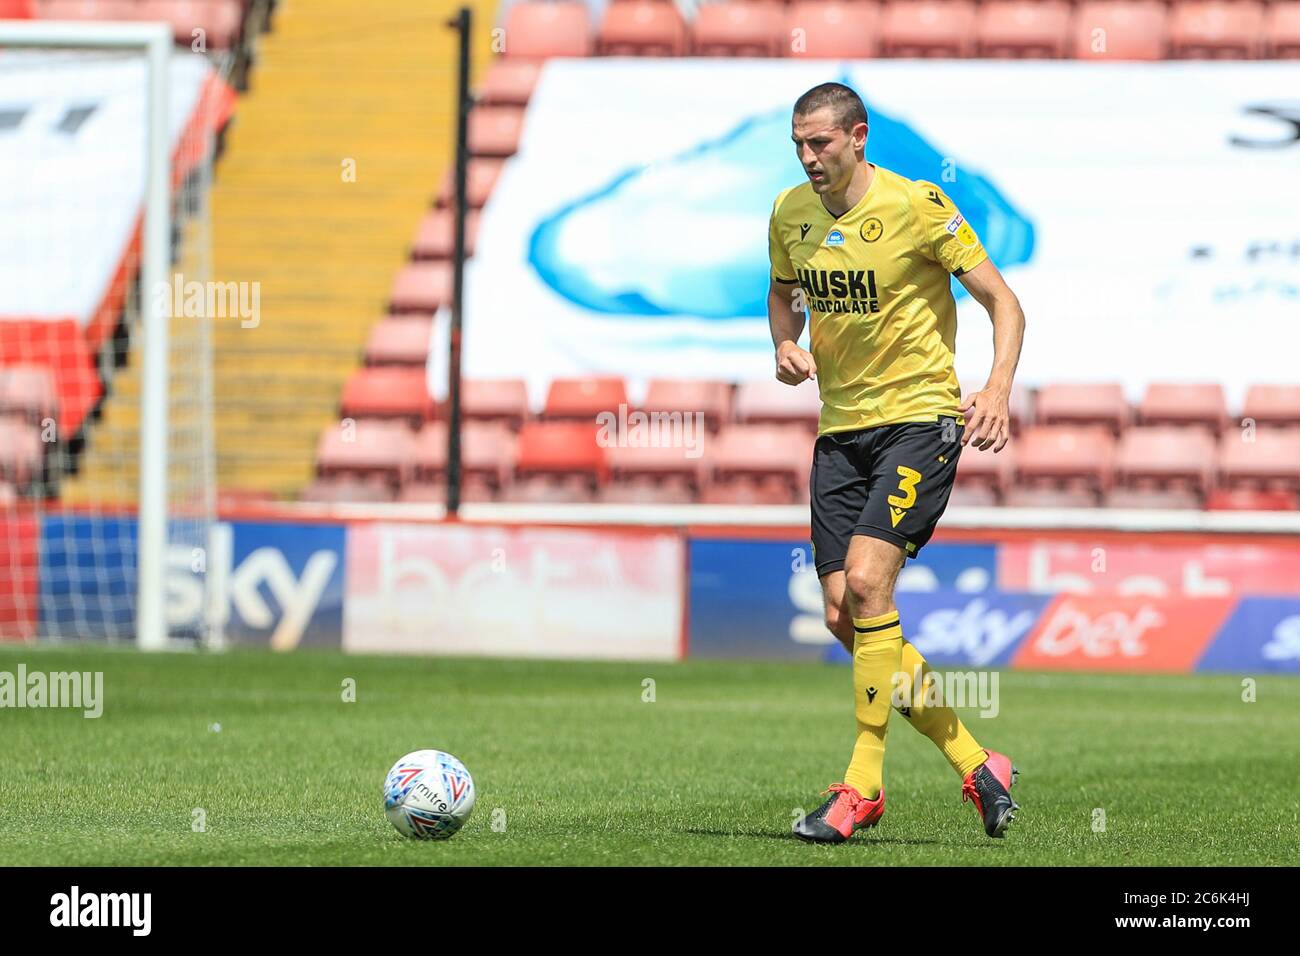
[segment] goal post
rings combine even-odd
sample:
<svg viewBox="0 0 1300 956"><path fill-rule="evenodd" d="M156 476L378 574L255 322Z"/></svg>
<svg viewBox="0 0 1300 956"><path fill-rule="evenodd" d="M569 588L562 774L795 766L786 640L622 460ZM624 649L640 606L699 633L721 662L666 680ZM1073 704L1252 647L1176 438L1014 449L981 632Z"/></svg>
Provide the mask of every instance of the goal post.
<svg viewBox="0 0 1300 956"><path fill-rule="evenodd" d="M129 60L143 64L144 88L131 90L130 107L142 102L143 152L121 166L143 176L143 191L131 197L126 235L138 235L138 257L129 239L118 252L122 260L114 279L123 289L102 341L91 342L99 399L77 426L77 450L46 454L43 486L18 487L17 504L36 513L40 549L56 523L65 529L58 557L39 554L39 637L133 636L140 650L158 650L178 646L173 635L184 634L187 646L219 644L219 627L206 583L206 551L214 507L209 316L189 317L178 347L188 350L178 366L170 296L162 293L173 285L174 236L185 246L186 219L206 216L206 195L184 196L189 189L205 194L213 140L205 118L199 124L198 172L173 168L179 117L173 115L173 31L169 24L36 21L0 21L0 47L9 72L0 71L0 81L15 81L11 53L82 56L93 71ZM198 616L178 623L168 607L169 576L185 556L174 551L179 542L194 552L188 609ZM29 250L30 256L75 256L59 238L60 197L51 200L51 223L39 224L39 209L14 229L52 240L43 252ZM190 248L178 254L205 270L207 229L203 221ZM118 403L115 441L97 440L109 398ZM89 452L95 451L96 484L83 487L71 502L60 493L76 481L85 482ZM0 322L39 296L16 296L16 303L0 301ZM108 192L135 190L139 179L79 187ZM183 431L194 460L177 461L171 453ZM132 521L133 527L121 532L106 532L110 519ZM119 117L125 101L120 96L102 111ZM50 59L65 77L79 68ZM77 267L64 262L50 267L51 276ZM89 530L66 531L73 521L92 522ZM87 587L75 578L83 574L101 578ZM80 159L92 166L101 159L92 153ZM196 110L204 109L205 93L199 92ZM10 580L10 602L20 592ZM174 432L173 411L184 426ZM32 245L19 234L9 241ZM11 573L17 559L10 547ZM70 580L43 580L65 574Z"/></svg>

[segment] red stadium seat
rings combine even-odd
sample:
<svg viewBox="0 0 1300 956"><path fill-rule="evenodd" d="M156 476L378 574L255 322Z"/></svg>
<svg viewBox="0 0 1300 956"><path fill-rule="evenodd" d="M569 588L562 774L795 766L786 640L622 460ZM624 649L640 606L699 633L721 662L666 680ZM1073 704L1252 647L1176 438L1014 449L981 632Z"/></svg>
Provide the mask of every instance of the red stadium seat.
<svg viewBox="0 0 1300 956"><path fill-rule="evenodd" d="M538 504L565 504L590 502L594 500L594 493L589 479L578 475L536 475L520 478L501 494L500 500L504 502Z"/></svg>
<svg viewBox="0 0 1300 956"><path fill-rule="evenodd" d="M1227 422L1227 409L1222 385L1216 383L1195 384L1150 383L1139 407L1139 419L1145 425L1201 425L1218 434Z"/></svg>
<svg viewBox="0 0 1300 956"><path fill-rule="evenodd" d="M993 507L999 505L999 496L990 488L984 485L954 485L949 497L949 507Z"/></svg>
<svg viewBox="0 0 1300 956"><path fill-rule="evenodd" d="M1037 423L1045 425L1081 425L1096 424L1105 426L1117 435L1130 422L1130 410L1121 385L1117 383L1103 384L1056 384L1043 386L1037 391Z"/></svg>
<svg viewBox="0 0 1300 956"><path fill-rule="evenodd" d="M817 385L812 382L805 382L798 386L791 387L772 378L741 382L736 390L735 413L738 421L750 424L801 424L811 430L816 428L821 408L821 404Z"/></svg>
<svg viewBox="0 0 1300 956"><path fill-rule="evenodd" d="M403 485L398 494L397 500L404 503L423 504L445 504L447 499L447 487L444 479L429 481L413 481ZM479 476L464 476L461 486L461 503L485 503L495 501L497 497L493 486Z"/></svg>
<svg viewBox="0 0 1300 956"><path fill-rule="evenodd" d="M366 363L371 366L418 366L425 369L429 358L433 321L426 316L409 317L389 317L375 324L368 338L365 351Z"/></svg>
<svg viewBox="0 0 1300 956"><path fill-rule="evenodd" d="M725 422L730 421L732 405L732 389L731 384L723 381L654 379L649 384L645 401L641 405L642 410L650 413L659 412L690 414L702 414L707 428L714 432Z"/></svg>
<svg viewBox="0 0 1300 956"><path fill-rule="evenodd" d="M1206 59L1250 59L1260 57L1264 35L1264 6L1249 0L1208 0L1208 2L1181 2L1173 5L1169 26L1170 43L1172 55L1181 58Z"/></svg>
<svg viewBox="0 0 1300 956"><path fill-rule="evenodd" d="M541 60L554 56L585 57L591 54L591 29L587 5L581 2L569 2L536 2L518 3L509 10L505 23L506 44L503 53L505 57Z"/></svg>
<svg viewBox="0 0 1300 956"><path fill-rule="evenodd" d="M1254 385L1248 389L1243 403L1241 415L1242 420L1249 419L1260 425L1300 425L1300 385Z"/></svg>
<svg viewBox="0 0 1300 956"><path fill-rule="evenodd" d="M683 56L687 51L687 25L675 4L655 2L655 0L624 0L607 6L597 36L597 52L606 55L660 56Z"/></svg>
<svg viewBox="0 0 1300 956"><path fill-rule="evenodd" d="M688 504L694 502L696 495L690 486L683 482L671 481L662 482L649 478L641 478L615 482L604 487L598 492L596 500L607 504Z"/></svg>
<svg viewBox="0 0 1300 956"><path fill-rule="evenodd" d="M1067 55L1069 40L1070 5L1062 0L993 0L980 5L977 21L978 54L983 57L1060 58Z"/></svg>
<svg viewBox="0 0 1300 956"><path fill-rule="evenodd" d="M990 449L981 451L968 445L963 448L959 456L954 486L970 489L983 487L999 496L1010 486L1014 478L1017 449L1017 442L1013 440L999 452L995 453Z"/></svg>
<svg viewBox="0 0 1300 956"><path fill-rule="evenodd" d="M1300 428L1285 429L1256 429L1253 434L1231 430L1225 433L1219 444L1219 467L1222 484L1230 488L1249 487L1267 490L1273 488L1293 491L1300 489Z"/></svg>
<svg viewBox="0 0 1300 956"><path fill-rule="evenodd" d="M386 481L379 479L364 479L353 477L342 477L338 478L317 478L300 492L300 500L321 503L387 503L394 500L394 487Z"/></svg>
<svg viewBox="0 0 1300 956"><path fill-rule="evenodd" d="M540 475L578 475L593 489L606 478L607 470L605 451L597 442L597 427L593 422L525 422L519 433L516 473L519 478L524 479Z"/></svg>
<svg viewBox="0 0 1300 956"><path fill-rule="evenodd" d="M402 422L364 420L350 423L342 422L328 426L323 430L317 443L316 458L318 476L329 479L344 477L384 479L395 488L405 480L410 472L415 440L412 431Z"/></svg>
<svg viewBox="0 0 1300 956"><path fill-rule="evenodd" d="M511 58L499 58L493 61L478 92L478 102L484 105L523 106L527 104L539 78L542 67L541 62Z"/></svg>
<svg viewBox="0 0 1300 956"><path fill-rule="evenodd" d="M1213 484L1216 453L1215 440L1202 429L1171 426L1150 426L1129 428L1119 442L1115 460L1116 482L1130 488L1153 487L1164 488L1180 486L1198 494L1205 494Z"/></svg>
<svg viewBox="0 0 1300 956"><path fill-rule="evenodd" d="M453 206L433 209L426 213L419 223L412 247L412 258L416 260L430 260L451 259L454 254L454 240L455 216ZM469 209L465 218L465 250L467 256L472 255L476 244L480 213L478 209Z"/></svg>
<svg viewBox="0 0 1300 956"><path fill-rule="evenodd" d="M1018 441L1016 469L1018 485L1024 487L1081 487L1102 492L1111 485L1114 439L1107 430L1098 426L1035 426L1027 429Z"/></svg>
<svg viewBox="0 0 1300 956"><path fill-rule="evenodd" d="M1080 59L1127 60L1156 60L1164 57L1167 44L1167 17L1165 5L1157 0L1098 0L1079 4L1075 9L1071 27L1074 57Z"/></svg>
<svg viewBox="0 0 1300 956"><path fill-rule="evenodd" d="M872 0L806 0L790 4L786 13L785 35L792 39L784 55L797 58L868 59L878 55L880 46L879 39L880 5Z"/></svg>
<svg viewBox="0 0 1300 956"><path fill-rule="evenodd" d="M595 423L598 415L609 414L618 420L620 406L627 406L626 388L623 379L614 377L589 377L585 378L557 378L550 383L543 411L543 417L553 420L583 420Z"/></svg>
<svg viewBox="0 0 1300 956"><path fill-rule="evenodd" d="M966 0L901 0L885 4L881 28L882 48L885 55L897 57L965 57L975 55L976 11L975 4Z"/></svg>
<svg viewBox="0 0 1300 956"><path fill-rule="evenodd" d="M1263 490L1252 488L1218 488L1208 496L1205 506L1207 510L1220 511L1288 511L1300 508L1300 496L1292 492L1281 490Z"/></svg>
<svg viewBox="0 0 1300 956"><path fill-rule="evenodd" d="M716 505L787 505L795 503L795 498L787 482L780 478L739 477L719 480L710 483L700 498L701 503Z"/></svg>
<svg viewBox="0 0 1300 956"><path fill-rule="evenodd" d="M36 365L14 365L0 368L0 415L21 417L33 424L39 425L45 418L57 419L59 406L56 378L47 367Z"/></svg>
<svg viewBox="0 0 1300 956"><path fill-rule="evenodd" d="M520 379L489 380L483 379L463 379L462 384L462 412L466 420L495 421L502 422L517 431L529 416L529 402L526 384Z"/></svg>
<svg viewBox="0 0 1300 956"><path fill-rule="evenodd" d="M1285 58L1290 59L1300 58L1300 2L1277 2L1269 5L1264 29L1267 46L1266 56L1279 59Z"/></svg>
<svg viewBox="0 0 1300 956"><path fill-rule="evenodd" d="M32 0L0 0L0 19L24 19L33 17Z"/></svg>
<svg viewBox="0 0 1300 956"><path fill-rule="evenodd" d="M1201 508L1201 497L1194 492L1186 489L1158 489L1112 488L1103 498L1103 507L1142 510L1186 509L1195 510Z"/></svg>
<svg viewBox="0 0 1300 956"><path fill-rule="evenodd" d="M1083 488L1016 487L1008 490L1003 502L1004 506L1011 507L1055 508L1092 508L1097 506L1098 498L1096 491Z"/></svg>
<svg viewBox="0 0 1300 956"><path fill-rule="evenodd" d="M806 484L811 466L814 438L811 433L797 426L783 425L733 425L724 428L711 440L707 451L709 467L715 480L724 482L736 478L777 478L784 482L791 493Z"/></svg>
<svg viewBox="0 0 1300 956"><path fill-rule="evenodd" d="M0 480L8 482L21 489L33 482L41 479L44 444L41 440L41 432L38 426L13 419L0 419Z"/></svg>
<svg viewBox="0 0 1300 956"><path fill-rule="evenodd" d="M702 4L697 9L691 31L693 54L703 56L747 56L770 57L781 56L790 41L784 27L785 11L783 4L770 0L750 0L746 2L730 2L724 1Z"/></svg>
<svg viewBox="0 0 1300 956"><path fill-rule="evenodd" d="M428 390L427 373L425 367L363 367L354 372L345 383L341 403L341 415L346 418L403 419L416 426L434 416L434 404Z"/></svg>
<svg viewBox="0 0 1300 956"><path fill-rule="evenodd" d="M466 174L466 184L467 206L473 210L483 207L494 188L504 166L505 160L499 158L477 157L468 160ZM437 206L442 207L454 207L454 181L455 169L448 170L437 198Z"/></svg>
<svg viewBox="0 0 1300 956"><path fill-rule="evenodd" d="M670 479L688 488L699 489L704 469L703 445L697 446L694 452L685 446L671 447L661 447L626 445L619 445L607 448L607 455L612 481L623 482L649 479L661 484ZM705 443L711 440L703 436L698 436Z"/></svg>
<svg viewBox="0 0 1300 956"><path fill-rule="evenodd" d="M516 153L523 130L525 111L522 107L502 106L477 106L471 110L468 120L467 135L468 148L471 155L502 158L508 157Z"/></svg>
<svg viewBox="0 0 1300 956"><path fill-rule="evenodd" d="M464 422L461 433L461 465L463 478L479 480L495 491L507 486L515 463L517 439L513 431L501 423ZM413 441L412 455L413 468L412 479L418 482L445 480L448 450L448 427L443 421L425 424Z"/></svg>
<svg viewBox="0 0 1300 956"><path fill-rule="evenodd" d="M453 272L450 262L423 262L407 264L396 273L390 294L390 309L394 314L415 313L431 315L444 306L449 306L452 298Z"/></svg>

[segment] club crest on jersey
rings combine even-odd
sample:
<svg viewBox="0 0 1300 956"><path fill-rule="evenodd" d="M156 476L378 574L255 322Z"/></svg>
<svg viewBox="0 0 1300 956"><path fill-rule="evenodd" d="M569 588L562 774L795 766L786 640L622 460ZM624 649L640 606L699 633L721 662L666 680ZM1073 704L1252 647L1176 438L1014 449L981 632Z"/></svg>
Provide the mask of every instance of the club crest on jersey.
<svg viewBox="0 0 1300 956"><path fill-rule="evenodd" d="M840 246L844 244L844 235L838 229L834 229L827 234L825 242L826 246Z"/></svg>
<svg viewBox="0 0 1300 956"><path fill-rule="evenodd" d="M863 240L869 243L874 242L879 239L883 232L883 225L880 219L873 217L866 220L862 225L860 229L860 233Z"/></svg>

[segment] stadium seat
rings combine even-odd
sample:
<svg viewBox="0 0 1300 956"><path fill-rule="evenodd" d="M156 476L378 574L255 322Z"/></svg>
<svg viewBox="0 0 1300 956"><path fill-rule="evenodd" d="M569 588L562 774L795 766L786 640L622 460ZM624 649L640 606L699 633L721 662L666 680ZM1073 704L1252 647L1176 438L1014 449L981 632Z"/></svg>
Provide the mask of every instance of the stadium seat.
<svg viewBox="0 0 1300 956"><path fill-rule="evenodd" d="M582 420L595 423L597 416L608 413L618 418L620 406L627 406L626 388L622 378L612 377L587 377L583 378L556 378L550 383L543 410L543 417L552 420Z"/></svg>
<svg viewBox="0 0 1300 956"><path fill-rule="evenodd" d="M1247 433L1230 430L1223 435L1219 447L1219 466L1221 482L1229 488L1249 487L1263 489L1300 490L1300 428L1284 429L1256 429L1247 441Z"/></svg>
<svg viewBox="0 0 1300 956"><path fill-rule="evenodd" d="M593 423L577 422L534 421L525 423L519 432L516 474L519 479L528 479L536 476L575 475L583 479L591 490L607 476L605 450L597 443L597 426Z"/></svg>
<svg viewBox="0 0 1300 956"><path fill-rule="evenodd" d="M1253 385L1248 388L1242 407L1241 416L1242 420L1251 419L1258 425L1300 425L1300 385Z"/></svg>
<svg viewBox="0 0 1300 956"><path fill-rule="evenodd" d="M662 482L649 478L641 478L612 483L599 490L595 499L600 503L613 504L689 504L695 501L696 494L687 483L670 480Z"/></svg>
<svg viewBox="0 0 1300 956"><path fill-rule="evenodd" d="M504 166L505 160L498 158L479 157L468 160L466 174L466 192L468 208L477 209L483 207L494 188ZM454 179L455 171L453 166L446 174L436 201L439 207L454 207Z"/></svg>
<svg viewBox="0 0 1300 956"><path fill-rule="evenodd" d="M424 369L429 359L433 320L422 316L388 317L374 325L368 338L365 350L366 364L372 366L418 366Z"/></svg>
<svg viewBox="0 0 1300 956"><path fill-rule="evenodd" d="M805 0L790 4L786 12L785 35L793 39L783 52L788 57L801 58L868 59L879 55L879 41L880 5L872 0ZM795 34L794 30L803 30L802 36Z"/></svg>
<svg viewBox="0 0 1300 956"><path fill-rule="evenodd" d="M975 54L976 24L976 4L967 0L899 0L886 3L880 28L883 53L896 57L966 57Z"/></svg>
<svg viewBox="0 0 1300 956"><path fill-rule="evenodd" d="M801 424L811 431L816 429L821 407L817 385L809 381L793 387L782 383L773 378L748 381L740 383L737 389L735 401L735 412L738 422L750 424Z"/></svg>
<svg viewBox="0 0 1300 956"><path fill-rule="evenodd" d="M687 26L676 4L655 2L655 0L624 0L607 5L598 33L597 52L604 55L661 56L684 56L688 47Z"/></svg>
<svg viewBox="0 0 1300 956"><path fill-rule="evenodd" d="M33 424L39 424L46 418L57 419L59 403L55 378L47 367L36 365L13 365L0 367L0 415L20 417Z"/></svg>
<svg viewBox="0 0 1300 956"><path fill-rule="evenodd" d="M1204 426L1217 435L1227 423L1227 409L1222 385L1217 383L1195 384L1150 383L1138 410L1139 419L1143 425L1167 425Z"/></svg>
<svg viewBox="0 0 1300 956"><path fill-rule="evenodd" d="M662 484L673 481L690 489L697 489L701 486L704 467L703 445L699 447L692 458L691 450L683 446L668 446L662 447L627 445L616 445L606 450L612 481L623 483L650 480Z"/></svg>
<svg viewBox="0 0 1300 956"><path fill-rule="evenodd" d="M394 489L408 478L414 453L414 433L402 422L364 420L350 423L342 422L327 426L321 433L317 444L316 457L318 476L325 479L348 477L359 479L378 478L388 482Z"/></svg>
<svg viewBox="0 0 1300 956"><path fill-rule="evenodd" d="M786 484L791 494L806 483L811 466L814 438L810 432L798 426L741 424L724 427L710 442L707 452L709 469L715 481L724 482L736 478L778 478Z"/></svg>
<svg viewBox="0 0 1300 956"><path fill-rule="evenodd" d="M1007 507L1058 508L1095 508L1098 503L1098 495L1094 490L1082 488L1015 487L1008 490L1003 503Z"/></svg>
<svg viewBox="0 0 1300 956"><path fill-rule="evenodd" d="M700 498L701 503L717 505L787 505L795 503L794 494L785 479L774 477L763 478L751 476L720 479L709 483Z"/></svg>
<svg viewBox="0 0 1300 956"><path fill-rule="evenodd" d="M952 490L949 497L949 507L993 507L999 505L999 497L991 488L980 485L955 485Z"/></svg>
<svg viewBox="0 0 1300 956"><path fill-rule="evenodd" d="M706 428L715 432L723 423L730 421L732 405L732 386L727 382L712 380L689 380L655 379L649 382L645 401L641 405L642 410L650 413L659 412L690 414L702 414Z"/></svg>
<svg viewBox="0 0 1300 956"><path fill-rule="evenodd" d="M1244 488L1219 488L1210 493L1205 504L1206 510L1219 511L1288 511L1300 508L1300 496L1292 492L1281 490L1265 490Z"/></svg>
<svg viewBox="0 0 1300 956"><path fill-rule="evenodd" d="M487 157L506 158L517 152L519 142L523 132L525 109L513 106L476 106L470 112L467 129L467 141L470 154L476 157Z"/></svg>
<svg viewBox="0 0 1300 956"><path fill-rule="evenodd" d="M977 19L977 48L980 56L991 58L1060 58L1067 55L1069 33L1070 5L1062 0L992 0L981 5Z"/></svg>
<svg viewBox="0 0 1300 956"><path fill-rule="evenodd" d="M529 416L529 402L526 384L522 379L489 380L485 379L463 379L462 384L462 413L466 420L500 421L517 431Z"/></svg>
<svg viewBox="0 0 1300 956"><path fill-rule="evenodd" d="M477 103L494 106L526 106L542 70L541 62L505 57L493 61L483 82L478 91Z"/></svg>
<svg viewBox="0 0 1300 956"><path fill-rule="evenodd" d="M697 8L691 30L692 53L701 56L746 56L769 57L781 56L789 43L789 36L785 31L785 5L771 0L723 0L723 2L705 3Z"/></svg>
<svg viewBox="0 0 1300 956"><path fill-rule="evenodd" d="M1265 23L1266 53L1270 58L1283 59L1291 59L1300 58L1300 2L1277 2L1269 5Z"/></svg>
<svg viewBox="0 0 1300 956"><path fill-rule="evenodd" d="M1157 0L1099 0L1077 4L1075 8L1071 28L1074 58L1081 59L1122 60L1157 60L1164 57L1167 44L1167 15L1165 5Z"/></svg>
<svg viewBox="0 0 1300 956"><path fill-rule="evenodd" d="M1180 2L1173 5L1169 26L1170 48L1173 56L1186 59L1256 59L1261 52L1265 19L1263 4L1244 0L1208 0L1208 2Z"/></svg>
<svg viewBox="0 0 1300 956"><path fill-rule="evenodd" d="M1103 507L1142 510L1197 509L1201 508L1201 497L1189 489L1113 488L1103 498L1102 503Z"/></svg>
<svg viewBox="0 0 1300 956"><path fill-rule="evenodd" d="M1121 385L1117 383L1102 384L1056 384L1046 385L1038 389L1036 405L1038 423L1044 425L1084 425L1095 424L1105 426L1117 436L1130 421L1130 410Z"/></svg>
<svg viewBox="0 0 1300 956"><path fill-rule="evenodd" d="M421 367L363 367L355 371L344 385L341 402L341 416L347 418L402 419L417 427L424 421L434 417L434 403L429 393L426 368Z"/></svg>
<svg viewBox="0 0 1300 956"><path fill-rule="evenodd" d="M591 28L587 4L580 2L569 2L529 2L515 4L508 12L505 23L505 35L507 39L503 53L504 57L540 60L555 56L584 57L591 54Z"/></svg>
<svg viewBox="0 0 1300 956"><path fill-rule="evenodd" d="M455 217L454 208L450 206L431 210L425 214L418 225L412 248L412 258L416 260L439 260L452 258L454 253L454 239ZM467 256L473 255L481 212L476 209L468 209L465 219L465 251Z"/></svg>
<svg viewBox="0 0 1300 956"><path fill-rule="evenodd" d="M447 499L447 486L443 479L431 481L413 481L403 485L398 494L397 501L404 503L433 504L445 504ZM486 503L498 500L493 486L479 476L465 476L462 481L460 499L464 503Z"/></svg>
<svg viewBox="0 0 1300 956"><path fill-rule="evenodd" d="M998 497L1011 485L1015 474L1015 465L1018 442L1013 440L999 452L995 453L990 449L982 451L968 446L964 447L959 456L954 485L968 489L985 488Z"/></svg>
<svg viewBox="0 0 1300 956"><path fill-rule="evenodd" d="M515 461L517 438L513 431L500 422L464 422L461 432L461 473L467 480L472 477L482 481L495 491L505 487L509 480ZM448 425L443 422L432 422L424 425L414 439L412 452L413 460L412 480L426 482L438 479L445 480L448 451Z"/></svg>
<svg viewBox="0 0 1300 956"><path fill-rule="evenodd" d="M25 19L33 16L33 0L0 0L0 19Z"/></svg>
<svg viewBox="0 0 1300 956"><path fill-rule="evenodd" d="M1103 492L1112 483L1112 466L1114 450L1114 438L1105 428L1098 426L1039 426L1028 427L1018 441L1016 467L1017 485L1021 487L1083 487Z"/></svg>
<svg viewBox="0 0 1300 956"><path fill-rule="evenodd" d="M394 500L394 487L386 481L379 479L364 479L353 477L341 477L339 478L317 478L303 489L299 497L303 501L321 503L387 503Z"/></svg>
<svg viewBox="0 0 1300 956"><path fill-rule="evenodd" d="M1206 494L1213 483L1216 452L1215 441L1209 433L1197 428L1185 428L1174 426L1143 426L1128 429L1121 438L1116 451L1115 464L1116 483L1131 488L1159 488L1182 487L1201 495Z"/></svg>
<svg viewBox="0 0 1300 956"><path fill-rule="evenodd" d="M431 315L452 302L453 271L450 262L421 262L407 264L398 271L394 279L390 294L390 311L395 314L416 313Z"/></svg>
<svg viewBox="0 0 1300 956"><path fill-rule="evenodd" d="M579 475L533 475L520 478L502 493L499 500L513 503L546 504L586 503L595 500L590 479Z"/></svg>
<svg viewBox="0 0 1300 956"><path fill-rule="evenodd" d="M7 481L21 490L42 477L42 461L44 449L39 426L12 419L0 419L0 480Z"/></svg>

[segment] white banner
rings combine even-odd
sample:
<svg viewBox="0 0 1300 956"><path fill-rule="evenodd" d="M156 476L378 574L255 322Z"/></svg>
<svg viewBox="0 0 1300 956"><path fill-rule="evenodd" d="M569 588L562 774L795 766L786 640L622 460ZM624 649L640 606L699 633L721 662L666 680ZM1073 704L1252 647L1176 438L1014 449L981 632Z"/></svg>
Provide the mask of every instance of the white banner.
<svg viewBox="0 0 1300 956"><path fill-rule="evenodd" d="M804 179L789 138L790 107L800 93L823 80L847 81L863 95L872 119L866 157L909 177L939 181L971 220L1026 309L1028 329L1019 382L1121 380L1134 399L1152 379L1222 381L1236 402L1247 383L1298 379L1289 343L1300 319L1300 141L1300 63L1119 64L884 61L848 64L745 60L550 60L530 103L521 150L508 164L484 212L467 286L466 374L477 377L524 376L537 403L554 376L599 372L628 375L634 391L654 376L761 378L773 373L765 315L767 218L777 191ZM958 371L964 380L983 380L991 361L991 329L985 314L954 284L959 293Z"/></svg>

